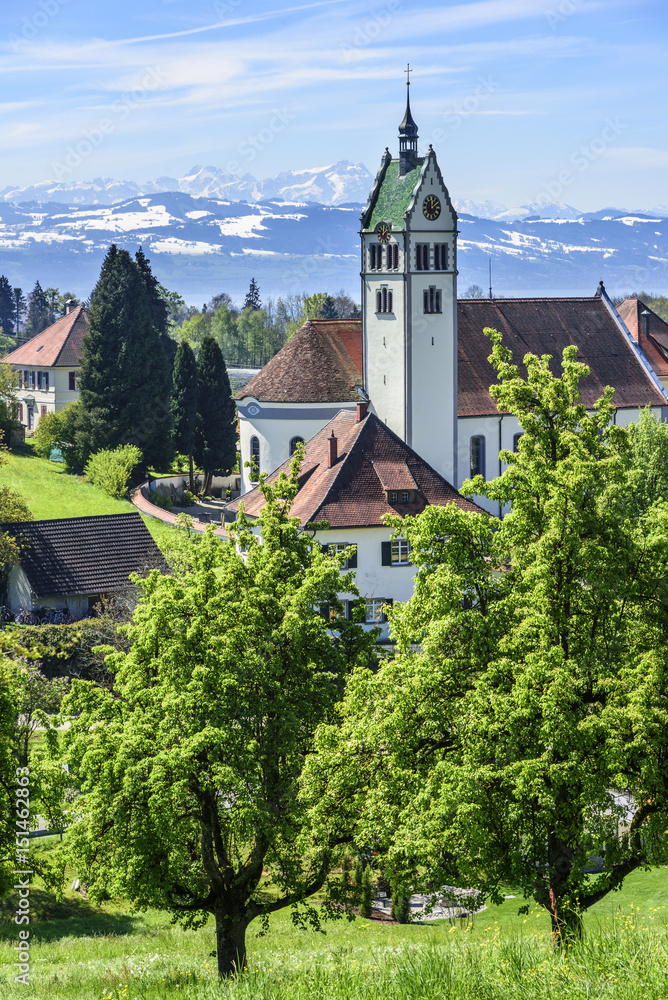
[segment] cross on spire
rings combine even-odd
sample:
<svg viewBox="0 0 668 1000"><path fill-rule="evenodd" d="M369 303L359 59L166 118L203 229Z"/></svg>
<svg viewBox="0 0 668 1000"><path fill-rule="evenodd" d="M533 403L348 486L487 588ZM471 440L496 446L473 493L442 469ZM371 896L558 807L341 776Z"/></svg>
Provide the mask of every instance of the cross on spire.
<svg viewBox="0 0 668 1000"><path fill-rule="evenodd" d="M407 86L410 86L410 76L411 68L410 70L410 65L408 62L407 67L408 68L404 71L407 75Z"/></svg>

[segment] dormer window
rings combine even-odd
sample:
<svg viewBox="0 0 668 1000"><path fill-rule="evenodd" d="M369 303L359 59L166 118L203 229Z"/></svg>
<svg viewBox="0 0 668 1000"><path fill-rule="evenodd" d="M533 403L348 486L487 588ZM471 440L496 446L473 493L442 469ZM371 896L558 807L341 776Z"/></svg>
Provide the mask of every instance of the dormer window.
<svg viewBox="0 0 668 1000"><path fill-rule="evenodd" d="M387 490L387 500L389 504L409 504L415 502L415 490Z"/></svg>

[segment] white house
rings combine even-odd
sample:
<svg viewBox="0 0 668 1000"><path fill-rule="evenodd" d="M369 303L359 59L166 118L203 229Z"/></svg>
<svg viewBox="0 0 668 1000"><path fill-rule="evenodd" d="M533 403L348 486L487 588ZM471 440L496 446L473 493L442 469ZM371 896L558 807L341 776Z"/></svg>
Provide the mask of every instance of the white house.
<svg viewBox="0 0 668 1000"><path fill-rule="evenodd" d="M6 356L3 360L17 372L18 384L19 421L29 434L35 429L41 416L61 409L70 402L78 398L77 377L81 360L81 347L83 338L88 329L88 319L84 308L79 306L72 309L55 323Z"/></svg>
<svg viewBox="0 0 668 1000"><path fill-rule="evenodd" d="M391 530L382 523L385 514L417 515L427 506L453 503L465 510L481 510L477 505L461 497L450 484L361 402L353 409L342 409L306 443L297 496L291 510L304 527L314 522L326 521L329 526L326 530L314 531L314 538L329 549L355 547L355 553L347 568L355 568L357 584L366 601L368 626L383 625L382 639L388 637L384 607L396 601L406 601L412 595L414 572L406 539L391 539ZM261 492L255 488L228 506L228 511L235 515L241 506L250 518L258 517L264 502ZM269 477L270 481L290 469L288 459Z"/></svg>
<svg viewBox="0 0 668 1000"><path fill-rule="evenodd" d="M394 157L386 150L360 224L362 320L310 322L306 325L238 395L242 465L254 457L261 471L272 471L285 461L296 438L310 439L332 416L333 407L354 408L358 399L368 400L371 412L448 482L458 486L471 475L481 472L487 479L499 475L499 449L512 450L520 429L515 417L499 412L488 391L497 375L488 361L491 346L483 331L487 326L500 330L518 365L526 353L551 354L556 374L564 347L574 345L592 373L582 384L582 402L591 407L607 384L615 388L616 421L625 424L637 419L641 407L649 405L660 418L668 417L668 393L643 349L649 339L632 335L601 283L592 297L457 300L457 217L432 148L419 157L417 128L408 105L399 130L399 157ZM483 498L479 502L495 515L504 513ZM242 492L252 485L245 469ZM661 332L652 328L657 341Z"/></svg>

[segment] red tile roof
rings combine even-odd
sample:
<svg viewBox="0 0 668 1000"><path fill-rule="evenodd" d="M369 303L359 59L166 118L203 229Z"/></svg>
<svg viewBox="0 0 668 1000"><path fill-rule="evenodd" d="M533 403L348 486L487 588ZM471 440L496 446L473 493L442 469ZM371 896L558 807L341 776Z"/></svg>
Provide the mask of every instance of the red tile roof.
<svg viewBox="0 0 668 1000"><path fill-rule="evenodd" d="M473 502L462 497L454 488L371 412L358 422L355 412L342 410L306 444L302 475L303 481L292 508L292 513L304 525L313 521L326 520L331 528L381 526L383 515L394 512L403 515L420 513L428 505L442 505L454 503L463 510L485 512ZM257 517L264 503L262 495L257 488L230 504L227 510L238 511L242 502L247 515ZM405 489L408 482L418 491L413 504L388 504L386 492L388 488ZM333 432L337 439L338 459L331 469L327 467L329 448L327 442ZM280 472L289 472L290 460L286 462L270 476L270 481L275 480Z"/></svg>
<svg viewBox="0 0 668 1000"><path fill-rule="evenodd" d="M88 329L88 318L83 306L79 306L23 345L17 348L3 359L7 364L47 367L78 367L81 362L81 347L83 338Z"/></svg>
<svg viewBox="0 0 668 1000"><path fill-rule="evenodd" d="M361 320L324 320L306 322L278 353L244 388L235 398L240 399L251 396L263 402L355 402L362 398L356 387L362 383Z"/></svg>
<svg viewBox="0 0 668 1000"><path fill-rule="evenodd" d="M528 353L553 355L552 371L558 373L563 349L572 344L578 348L578 359L590 366L591 374L581 382L581 402L591 407L608 384L615 388L614 403L617 407L653 405L665 405L666 401L639 362L632 348L618 328L600 296L588 298L482 299L458 301L458 411L461 416L497 413L497 407L487 388L496 381L496 373L488 361L491 345L483 330L489 326L503 333L504 344L511 348L516 364Z"/></svg>
<svg viewBox="0 0 668 1000"><path fill-rule="evenodd" d="M617 308L632 337L639 345L651 364L653 369L658 376L663 377L668 376L668 324L637 298L626 298ZM646 309L649 313L649 324L648 337L643 333L641 315Z"/></svg>

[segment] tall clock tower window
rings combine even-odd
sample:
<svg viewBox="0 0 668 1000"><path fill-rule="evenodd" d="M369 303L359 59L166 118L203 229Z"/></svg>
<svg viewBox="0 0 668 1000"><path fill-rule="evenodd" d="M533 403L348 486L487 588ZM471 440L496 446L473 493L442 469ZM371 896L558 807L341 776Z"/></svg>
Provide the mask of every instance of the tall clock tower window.
<svg viewBox="0 0 668 1000"><path fill-rule="evenodd" d="M381 270L383 266L383 249L381 245L377 244L371 244L369 252L370 264L370 270Z"/></svg>
<svg viewBox="0 0 668 1000"><path fill-rule="evenodd" d="M424 290L424 314L441 313L441 290L431 285L429 288Z"/></svg>
<svg viewBox="0 0 668 1000"><path fill-rule="evenodd" d="M429 244L416 244L416 269L425 271L429 270L430 258L429 250L430 250Z"/></svg>
<svg viewBox="0 0 668 1000"><path fill-rule="evenodd" d="M387 268L391 270L397 270L399 266L399 248L397 243L387 245Z"/></svg>
<svg viewBox="0 0 668 1000"><path fill-rule="evenodd" d="M393 292L386 286L381 286L383 287L376 292L376 313L393 313Z"/></svg>
<svg viewBox="0 0 668 1000"><path fill-rule="evenodd" d="M434 244L434 270L448 270L448 244Z"/></svg>

